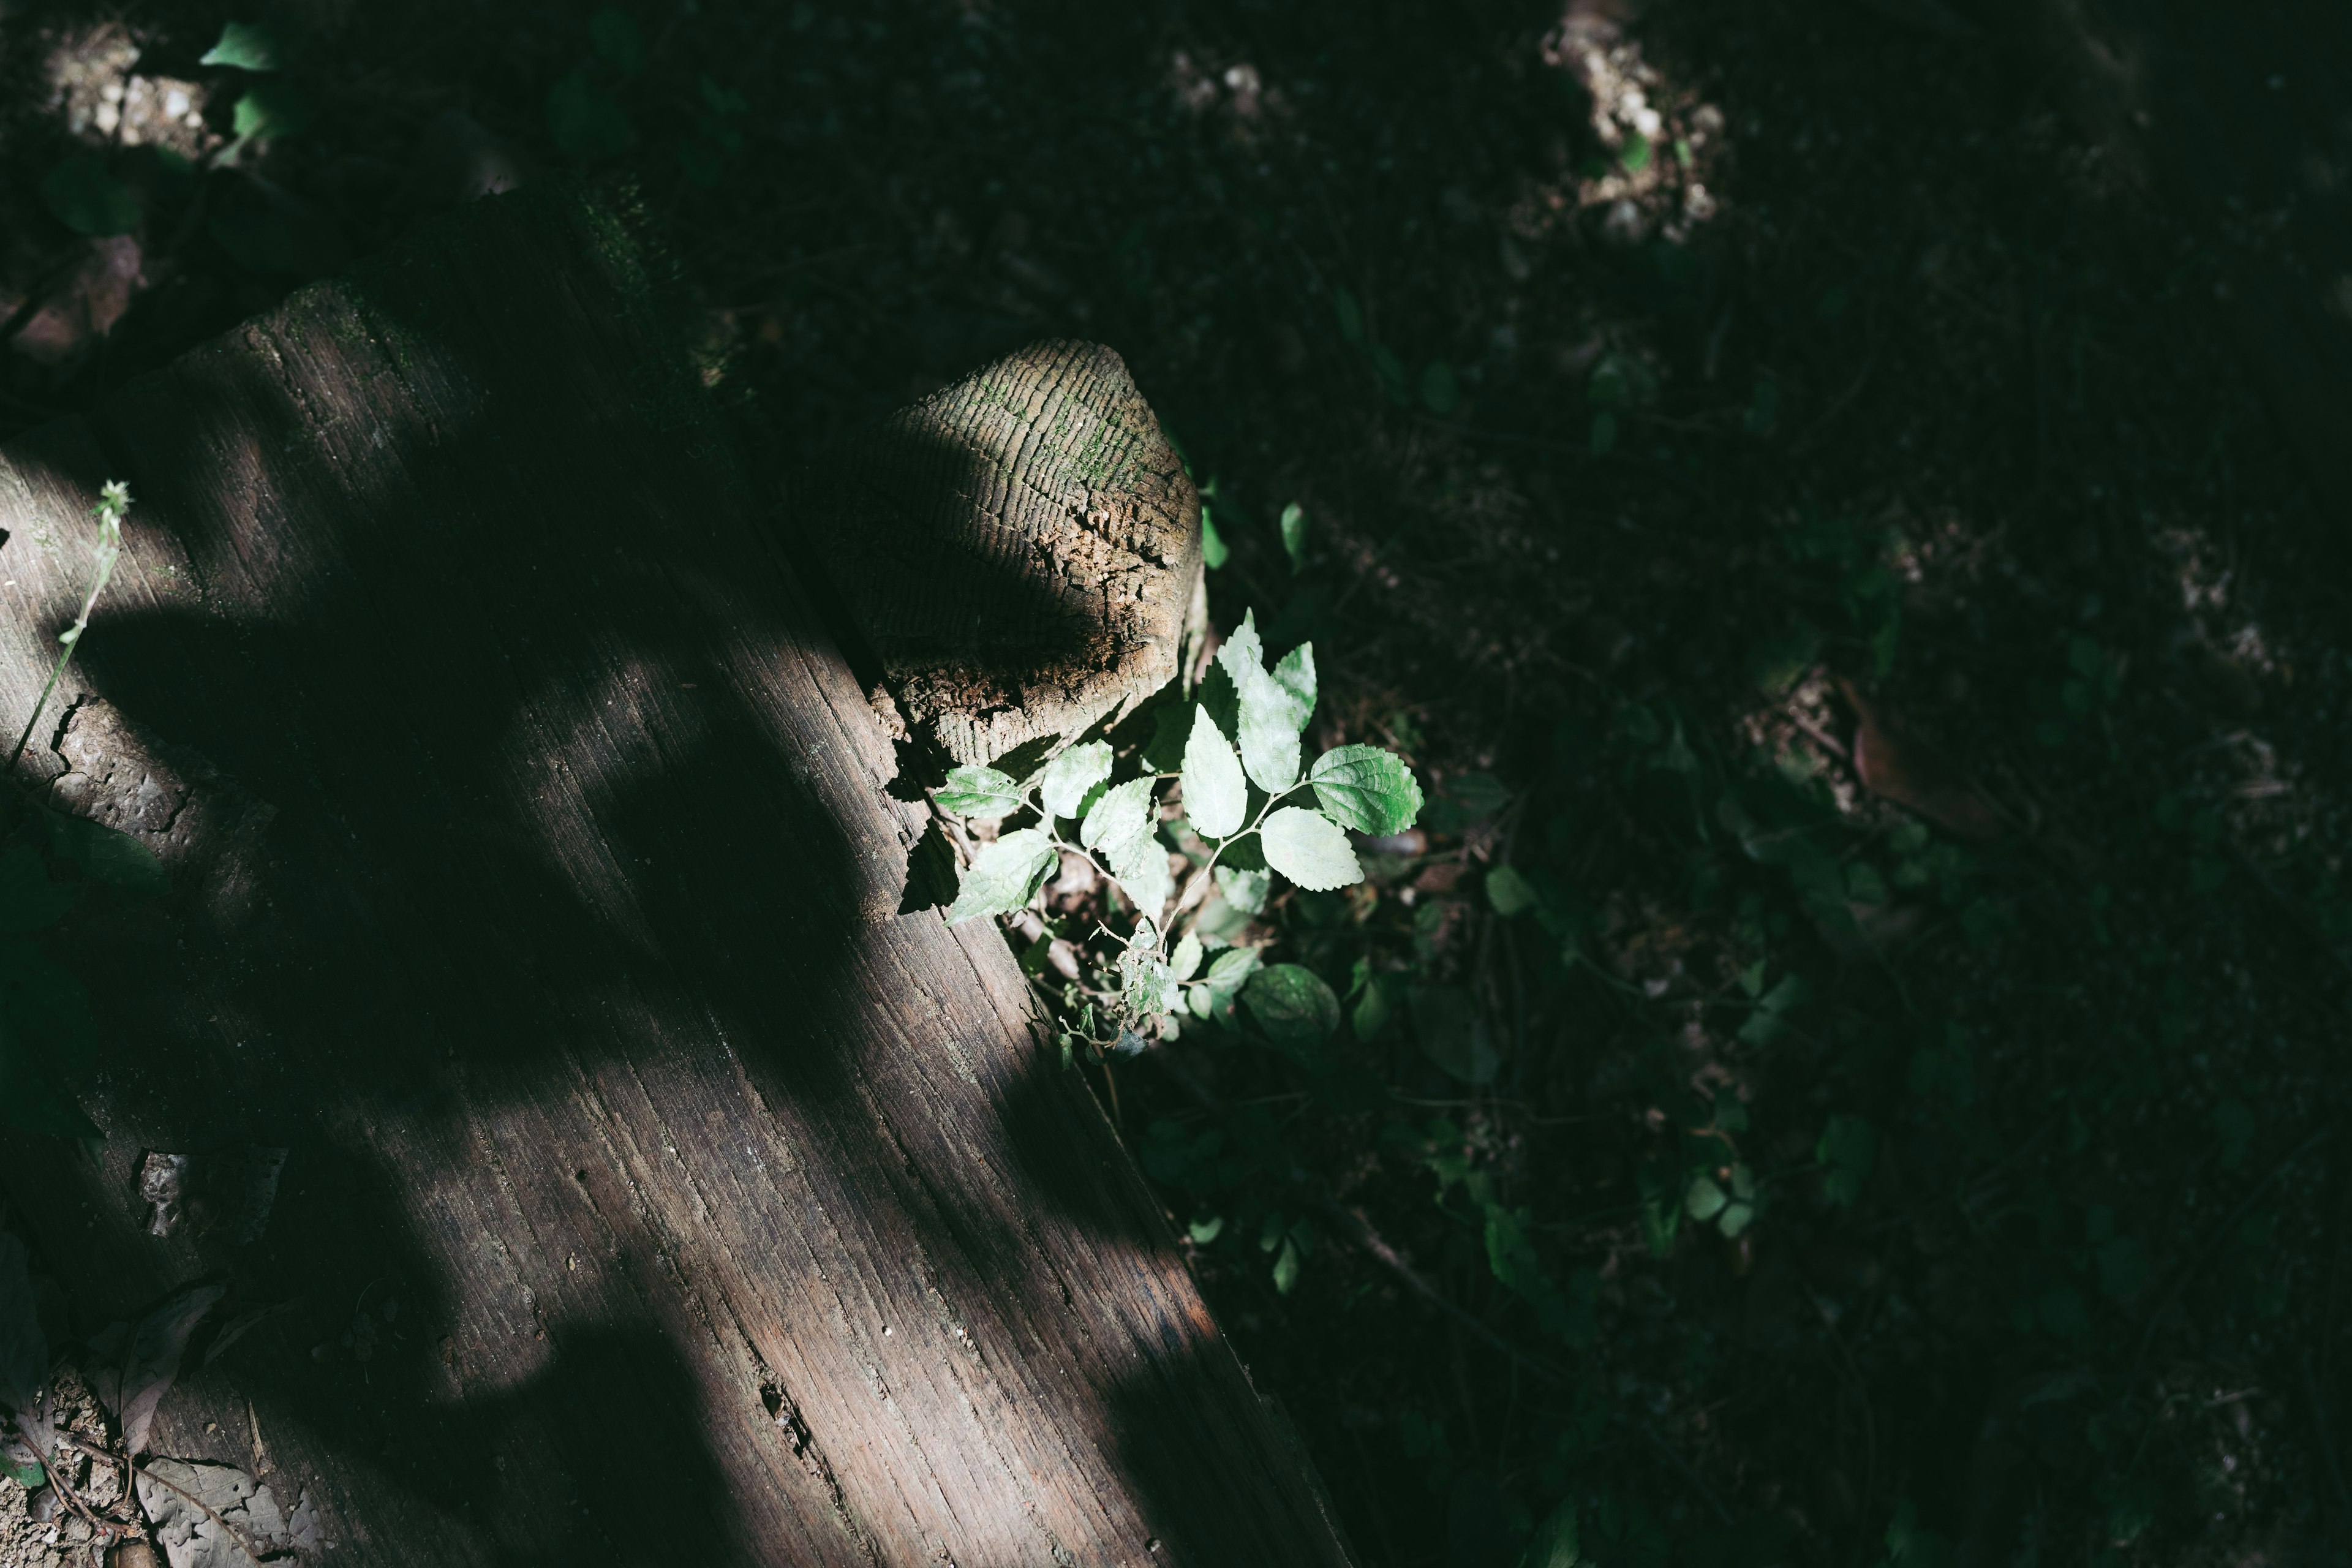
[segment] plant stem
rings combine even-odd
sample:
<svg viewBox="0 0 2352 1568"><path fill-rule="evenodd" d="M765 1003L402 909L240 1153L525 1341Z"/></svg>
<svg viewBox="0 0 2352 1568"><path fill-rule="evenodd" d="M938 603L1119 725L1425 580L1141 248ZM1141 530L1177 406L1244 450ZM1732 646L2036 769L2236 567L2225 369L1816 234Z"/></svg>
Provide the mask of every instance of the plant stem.
<svg viewBox="0 0 2352 1568"><path fill-rule="evenodd" d="M100 521L100 538L96 553L96 571L76 622L59 637L64 647L3 771L12 773L23 754L47 703L70 663L99 598L107 584L120 552L121 521L131 502L126 484L111 480L101 489L101 499L92 511Z"/></svg>

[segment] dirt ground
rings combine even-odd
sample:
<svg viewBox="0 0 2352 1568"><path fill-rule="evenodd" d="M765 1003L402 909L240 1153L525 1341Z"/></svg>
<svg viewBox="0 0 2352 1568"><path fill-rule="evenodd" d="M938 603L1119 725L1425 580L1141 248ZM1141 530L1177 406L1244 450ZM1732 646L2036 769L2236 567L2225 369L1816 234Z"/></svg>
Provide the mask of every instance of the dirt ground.
<svg viewBox="0 0 2352 1568"><path fill-rule="evenodd" d="M1993 41L1947 37L1936 5L1353 6L1230 0L1119 9L975 1L643 12L641 69L600 51L588 7L294 6L286 28L310 122L205 175L152 152L216 158L253 78L200 61L222 18L157 6L12 9L0 23L0 423L10 432L92 399L483 183L577 166L637 180L702 307L707 377L772 484L875 416L1036 335L1111 343L1185 451L1232 557L1209 578L1215 617L1317 645L1320 738L1397 745L1445 800L1353 900L1290 899L1267 928L1353 1001L1390 978L1400 1016L1351 1040L1345 1092L1276 1053L1202 1038L1117 1068L1121 1120L1189 1234L1220 1321L1306 1438L1365 1563L1505 1568L1565 1505L1596 1563L2315 1563L2346 1562L2344 1258L2352 1148L2335 1134L2347 980L2346 574L2319 509L2233 354L2215 248L2072 128L2046 76ZM1251 1172L1289 1161L1367 1219L1471 1318L1535 1357L1514 1361L1300 1206L1250 1199ZM89 239L54 217L42 180L75 145L104 145L144 205L131 235ZM548 96L576 71L625 112L629 146L568 156ZM1470 1039L1500 1065L1470 1085L1433 1061L1421 992L1468 996ZM1498 1224L1527 1238L1577 1321L1559 1330L1507 1283ZM5 1541L24 1543L22 1494L0 1481Z"/></svg>

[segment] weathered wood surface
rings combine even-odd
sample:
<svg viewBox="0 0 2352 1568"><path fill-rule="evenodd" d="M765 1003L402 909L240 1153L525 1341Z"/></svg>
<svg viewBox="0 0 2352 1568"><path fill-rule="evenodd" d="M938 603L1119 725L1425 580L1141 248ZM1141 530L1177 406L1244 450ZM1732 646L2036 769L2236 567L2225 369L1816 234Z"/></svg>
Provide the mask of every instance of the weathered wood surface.
<svg viewBox="0 0 2352 1568"><path fill-rule="evenodd" d="M1200 499L1118 354L1097 344L1055 341L1019 351L903 411L830 462L814 487L812 542L912 724L957 763L986 763L1028 742L1065 742L1171 680L1201 563Z"/></svg>
<svg viewBox="0 0 2352 1568"><path fill-rule="evenodd" d="M788 564L793 541L756 506L683 363L662 351L642 249L604 205L522 195L487 201L343 282L314 289L79 420L46 427L0 453L0 711L25 712L84 577L83 517L104 478L132 485L125 560L69 683L89 700L35 748L61 800L138 831L172 863L177 890L89 935L107 1046L75 1082L108 1137L94 1165L68 1143L0 1135L0 1185L95 1328L199 1274L228 1280L231 1310L285 1303L165 1402L156 1451L257 1467L287 1502L307 1492L344 1563L1307 1564L1346 1561L1310 1470L1217 1332L1143 1184L1082 1082L1041 1048L1024 982L993 930L898 911L917 812L891 798L892 748ZM141 1152L241 1143L289 1146L282 1194L261 1241L145 1234L133 1175Z"/></svg>

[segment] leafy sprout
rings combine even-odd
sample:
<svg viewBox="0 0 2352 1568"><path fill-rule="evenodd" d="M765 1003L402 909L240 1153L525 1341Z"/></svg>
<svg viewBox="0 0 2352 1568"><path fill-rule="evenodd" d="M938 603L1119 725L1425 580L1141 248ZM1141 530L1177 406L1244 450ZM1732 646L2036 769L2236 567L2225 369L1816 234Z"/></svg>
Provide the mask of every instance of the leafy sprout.
<svg viewBox="0 0 2352 1568"><path fill-rule="evenodd" d="M1108 741L1071 747L1024 780L986 765L957 767L933 799L948 814L970 819L1034 819L984 844L962 873L950 923L1026 909L1065 853L1083 857L1116 885L1135 916L1116 963L1100 972L1078 1010L1086 1038L1098 1049L1139 1051L1147 1034L1165 1040L1178 1034L1181 1016L1225 1019L1241 1000L1271 1038L1318 1038L1337 1028L1341 1005L1326 982L1297 964L1262 965L1255 950L1226 947L1211 960L1209 944L1223 940L1196 928L1213 890L1231 908L1253 914L1264 908L1274 873L1309 891L1337 890L1365 878L1348 832L1395 834L1413 824L1423 800L1413 773L1392 754L1365 744L1336 747L1303 769L1301 736L1317 703L1317 677L1311 645L1303 644L1270 668L1252 614L1218 651L1217 665L1230 697L1194 704L1178 771L1185 818L1211 852L1178 889L1160 837L1160 773L1115 780L1118 759ZM1230 710L1223 723L1212 704Z"/></svg>

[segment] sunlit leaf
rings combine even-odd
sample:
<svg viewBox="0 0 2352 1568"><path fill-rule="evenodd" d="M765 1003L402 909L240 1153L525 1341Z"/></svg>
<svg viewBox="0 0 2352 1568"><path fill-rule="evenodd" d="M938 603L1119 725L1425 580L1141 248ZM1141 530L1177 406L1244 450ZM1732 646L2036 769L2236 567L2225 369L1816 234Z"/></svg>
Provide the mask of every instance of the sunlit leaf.
<svg viewBox="0 0 2352 1568"><path fill-rule="evenodd" d="M1343 828L1318 813L1297 807L1282 807L1268 816L1258 833L1268 865L1304 889L1326 892L1363 880L1363 871Z"/></svg>
<svg viewBox="0 0 2352 1568"><path fill-rule="evenodd" d="M265 24L231 21L226 23L217 41L197 62L206 67L227 67L253 72L272 72L283 66L285 55L276 33Z"/></svg>
<svg viewBox="0 0 2352 1568"><path fill-rule="evenodd" d="M1003 817L1023 807L1023 796L1016 782L1007 774L990 767L967 765L951 769L944 787L934 797L940 807L957 816L982 818Z"/></svg>
<svg viewBox="0 0 2352 1568"><path fill-rule="evenodd" d="M1044 830L1030 828L1002 836L981 848L972 865L963 871L957 898L947 912L947 923L955 924L977 917L1007 913L1026 907L1059 860L1057 853Z"/></svg>
<svg viewBox="0 0 2352 1568"><path fill-rule="evenodd" d="M1204 708L1196 706L1191 734L1185 745L1181 776L1185 814L1198 832L1213 839L1228 837L1244 826L1247 810L1247 784L1240 761Z"/></svg>

